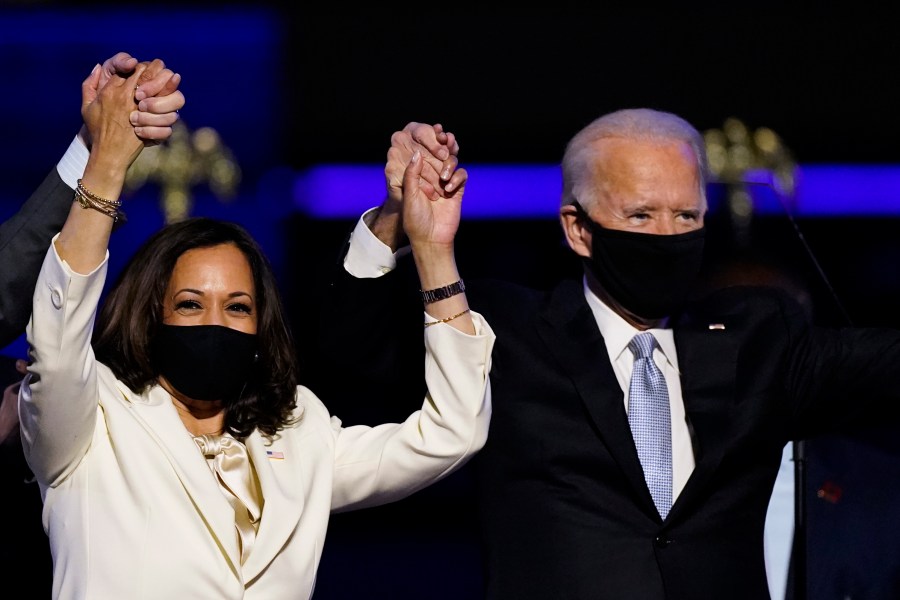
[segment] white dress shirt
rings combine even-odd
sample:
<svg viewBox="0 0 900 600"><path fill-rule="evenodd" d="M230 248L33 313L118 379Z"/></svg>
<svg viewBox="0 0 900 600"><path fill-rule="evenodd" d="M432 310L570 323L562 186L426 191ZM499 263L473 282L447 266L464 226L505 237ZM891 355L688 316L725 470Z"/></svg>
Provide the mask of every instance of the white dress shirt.
<svg viewBox="0 0 900 600"><path fill-rule="evenodd" d="M694 469L695 461L683 401L676 349L672 329L655 328L649 330L657 340L658 345L653 354L654 361L663 373L666 380L670 405L673 470L673 501L677 498ZM641 332L626 321L598 298L590 289L585 279L583 286L586 299L591 309L604 340L611 363L623 394L623 401L628 412L628 389L635 356L628 349L628 344L635 335Z"/></svg>

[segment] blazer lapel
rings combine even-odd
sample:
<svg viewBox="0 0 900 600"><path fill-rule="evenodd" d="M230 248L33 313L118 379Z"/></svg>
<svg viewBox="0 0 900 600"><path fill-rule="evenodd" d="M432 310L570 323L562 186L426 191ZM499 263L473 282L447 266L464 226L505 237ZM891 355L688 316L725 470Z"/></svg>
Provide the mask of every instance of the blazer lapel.
<svg viewBox="0 0 900 600"><path fill-rule="evenodd" d="M647 512L659 517L645 481L625 411L623 395L610 362L606 347L593 315L584 297L581 285L566 281L555 289L549 302L542 312L542 319L538 325L539 333L573 381L607 450L620 467L626 479L642 501Z"/></svg>
<svg viewBox="0 0 900 600"><path fill-rule="evenodd" d="M261 520L255 544L243 568L244 580L250 583L274 559L295 532L304 507L304 474L306 470L303 463L306 457L297 451L297 446L285 443L285 434L270 442L257 431L253 432L245 442L258 478L264 501Z"/></svg>
<svg viewBox="0 0 900 600"><path fill-rule="evenodd" d="M736 359L739 343L736 324L726 317L718 317L714 324L707 319L685 318L674 329L686 416L690 428L694 445L695 468L678 499L673 506L670 516L679 512L696 499L703 496L703 491L718 467L733 436L732 429L735 393Z"/></svg>
<svg viewBox="0 0 900 600"><path fill-rule="evenodd" d="M235 517L233 509L222 493L205 460L200 453L190 434L185 428L176 411L167 392L159 386L154 386L143 396L135 396L129 391L119 390L132 405L132 413L145 427L147 431L158 443L160 450L169 462L184 488L203 517L210 531L224 551L231 568L240 579L240 553L235 527Z"/></svg>

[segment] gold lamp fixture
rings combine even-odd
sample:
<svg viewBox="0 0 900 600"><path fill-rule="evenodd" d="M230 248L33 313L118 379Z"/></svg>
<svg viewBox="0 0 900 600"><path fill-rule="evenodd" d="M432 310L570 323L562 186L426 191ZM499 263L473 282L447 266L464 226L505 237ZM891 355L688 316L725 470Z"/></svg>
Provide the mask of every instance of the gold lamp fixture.
<svg viewBox="0 0 900 600"><path fill-rule="evenodd" d="M728 207L733 217L738 221L749 220L752 215L753 204L749 186L762 184L770 186L782 202L793 200L797 181L797 165L792 153L777 133L767 127L760 127L752 131L742 120L730 116L724 122L722 128L705 130L704 137L712 179L728 186Z"/></svg>
<svg viewBox="0 0 900 600"><path fill-rule="evenodd" d="M207 183L214 195L222 201L230 201L236 194L241 178L241 171L229 148L222 142L219 135L212 127L202 127L192 132L180 119L173 126L172 135L165 143L145 149L128 171L125 184L126 191L137 190L149 181L157 183L161 186L161 201L167 225L189 217L193 201L191 189L198 184Z"/></svg>

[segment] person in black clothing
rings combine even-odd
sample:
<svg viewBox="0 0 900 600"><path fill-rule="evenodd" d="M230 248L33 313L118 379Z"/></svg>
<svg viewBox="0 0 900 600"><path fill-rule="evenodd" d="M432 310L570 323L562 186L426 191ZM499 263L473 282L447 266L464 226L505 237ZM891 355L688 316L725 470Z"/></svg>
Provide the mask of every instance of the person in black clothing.
<svg viewBox="0 0 900 600"><path fill-rule="evenodd" d="M583 268L546 291L504 281L465 281L471 306L485 314L497 333L492 376L494 414L486 447L472 462L484 552L486 597L490 599L768 599L763 540L766 511L786 442L895 417L900 390L900 331L884 328L828 328L811 325L805 308L783 288L735 285L699 296L698 277L704 257L707 167L702 135L677 115L650 109L626 109L602 116L577 133L568 144L562 162L563 188L558 216L566 243ZM407 269L396 227L381 217L398 214L391 197L358 221L332 279L325 305L328 334L323 344L324 371L342 374L331 385L346 386L389 375L417 392L422 379L412 375L422 357L400 350L421 331L396 316L420 299L403 277ZM671 506L655 504L629 419L633 337L646 331L656 339L651 357L665 376L669 426L656 439L668 441Z"/></svg>

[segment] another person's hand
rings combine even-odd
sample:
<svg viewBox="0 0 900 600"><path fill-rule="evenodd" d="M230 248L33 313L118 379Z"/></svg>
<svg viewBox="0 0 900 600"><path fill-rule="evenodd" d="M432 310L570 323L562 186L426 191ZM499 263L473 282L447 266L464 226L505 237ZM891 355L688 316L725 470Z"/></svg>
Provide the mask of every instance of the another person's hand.
<svg viewBox="0 0 900 600"><path fill-rule="evenodd" d="M416 122L409 122L403 130L393 133L385 167L385 176L388 194L374 221L369 224L373 233L384 243L395 251L402 245L404 232L401 220L403 190L403 178L414 152L419 151L424 159L421 177L428 184L427 189L430 195L441 194L452 194L464 181L457 173L459 146L454 134L444 131L441 124L430 125Z"/></svg>
<svg viewBox="0 0 900 600"><path fill-rule="evenodd" d="M0 399L0 444L10 443L17 438L18 427L19 423L17 403L18 405L18 392L22 381L18 381L5 387L3 391L2 399ZM23 377L27 372L27 362L21 359L16 361L16 369Z"/></svg>
<svg viewBox="0 0 900 600"><path fill-rule="evenodd" d="M452 246L460 221L462 200L467 179L467 171L463 168L456 168L454 174L456 184L451 191L438 192L433 185L421 175L426 161L420 150L413 154L403 178L402 217L402 227L412 245Z"/></svg>
<svg viewBox="0 0 900 600"><path fill-rule="evenodd" d="M137 59L124 52L120 52L105 61L101 67L95 86L82 92L88 94L89 101L95 98L99 90L114 79L120 81L134 73L135 68L140 64L146 67L138 79L134 93L135 109L130 116L130 122L134 127L136 135L143 140L145 146L152 146L164 142L172 135L172 125L179 119L178 112L185 104L184 95L178 89L182 77L167 68L162 60L158 59L148 62L139 63ZM91 147L92 141L86 128L82 128L81 134L87 146Z"/></svg>
<svg viewBox="0 0 900 600"><path fill-rule="evenodd" d="M136 159L143 147L143 142L137 135L130 121L131 108L133 104L134 92L141 77L148 67L144 64L138 64L132 74L127 79L117 76L109 77L105 85L101 86L100 82L104 75L104 69L97 65L82 85L82 116L86 127L94 146L105 144L104 149L110 148L114 151L103 153L104 160L112 161L114 168L122 166L122 161L128 161L120 172L123 177L127 167ZM89 164L99 154L93 148Z"/></svg>
<svg viewBox="0 0 900 600"><path fill-rule="evenodd" d="M135 107L134 92L147 65L139 62L133 74L126 79L114 75L100 88L101 66L97 64L82 86L82 118L93 142L84 172L76 192L79 202L73 204L65 223L54 241L54 246L60 259L66 261L71 269L78 273L87 274L102 263L108 250L109 237L113 227L122 216L120 196L124 185L128 169L143 149L144 143L136 134L130 122L130 116Z"/></svg>
<svg viewBox="0 0 900 600"><path fill-rule="evenodd" d="M459 185L459 179L453 179L458 162L459 145L453 133L444 131L441 124L430 125L410 121L403 130L393 133L385 167L385 175L388 191L388 197L386 204L401 202L403 177L412 156L416 150L422 151L425 162L421 175L436 191L443 192L446 186L451 191Z"/></svg>
<svg viewBox="0 0 900 600"><path fill-rule="evenodd" d="M185 97L178 87L181 81L181 75L165 67L161 59L153 59L140 77L135 92L135 101L138 102L137 110L131 113L130 121L135 128L135 134L144 141L145 146L157 145L168 139L172 133L172 127L179 118L178 111L185 105Z"/></svg>

